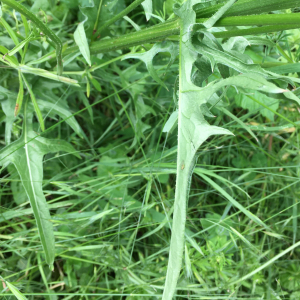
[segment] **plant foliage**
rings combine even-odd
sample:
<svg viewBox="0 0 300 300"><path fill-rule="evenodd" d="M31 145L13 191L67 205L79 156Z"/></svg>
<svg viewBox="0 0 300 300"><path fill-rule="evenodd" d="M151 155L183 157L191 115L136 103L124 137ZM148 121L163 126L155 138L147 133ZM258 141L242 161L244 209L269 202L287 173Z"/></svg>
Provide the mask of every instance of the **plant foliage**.
<svg viewBox="0 0 300 300"><path fill-rule="evenodd" d="M159 1L155 0L116 1L100 0L85 1L53 0L26 1L2 0L0 23L1 77L0 81L1 125L0 136L1 194L1 238L2 297L35 300L41 293L50 299L191 299L247 298L252 299L297 299L300 290L299 271L298 191L299 179L299 144L297 112L299 108L299 13L300 1L216 0Z"/></svg>

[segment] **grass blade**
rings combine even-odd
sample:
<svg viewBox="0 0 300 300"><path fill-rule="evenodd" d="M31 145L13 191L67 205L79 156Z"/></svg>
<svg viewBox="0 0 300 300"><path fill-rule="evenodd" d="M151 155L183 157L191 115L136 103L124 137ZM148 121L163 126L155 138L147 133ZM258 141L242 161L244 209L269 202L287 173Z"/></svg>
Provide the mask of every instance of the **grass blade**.
<svg viewBox="0 0 300 300"><path fill-rule="evenodd" d="M24 81L28 91L34 107L34 109L36 113L38 120L40 124L41 130L44 131L45 129L44 121L43 118L42 114L38 105L34 94L31 88L24 75L22 73L22 77Z"/></svg>
<svg viewBox="0 0 300 300"><path fill-rule="evenodd" d="M245 208L231 196L222 188L208 177L206 175L199 173L198 175L202 177L202 178L214 188L218 191L228 200L236 207L241 211L254 222L260 226L264 227L265 228L270 231L272 231L269 226L268 226L256 216L249 211Z"/></svg>
<svg viewBox="0 0 300 300"><path fill-rule="evenodd" d="M296 248L300 246L300 241L299 241L277 255L271 259L267 262L263 264L259 267L253 271L239 279L229 284L231 285L235 285L245 280L246 280L262 270L269 266L275 262L280 258L286 254L290 252Z"/></svg>

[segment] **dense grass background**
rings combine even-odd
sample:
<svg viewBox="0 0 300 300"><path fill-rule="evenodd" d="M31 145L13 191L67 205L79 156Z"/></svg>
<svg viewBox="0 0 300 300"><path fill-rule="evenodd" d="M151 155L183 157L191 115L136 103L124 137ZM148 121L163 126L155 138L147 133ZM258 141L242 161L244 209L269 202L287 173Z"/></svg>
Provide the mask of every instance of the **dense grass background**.
<svg viewBox="0 0 300 300"><path fill-rule="evenodd" d="M15 168L11 165L1 171L1 214L0 275L31 299L158 299L162 292L166 272L169 247L171 218L175 184L177 132L162 133L163 126L170 115L176 108L176 78L178 74L178 60L166 71L169 55L159 54L154 61L169 91L154 82L143 63L133 59L121 61L122 55L130 51L126 49L91 56L92 66L102 66L89 75L87 63L81 56L73 57L64 69L66 75L78 80L82 87L74 87L30 74L26 75L37 99L67 107L73 113L86 109L75 116L84 133L82 139L64 121L45 135L50 138L60 138L72 144L82 159L65 153L47 154L43 162L44 172L43 187L50 210L55 231L56 245L55 269L51 273L44 261L43 253L30 205ZM300 121L298 104L279 97L264 102L273 112L256 103L246 96L238 94L231 87L223 100L227 104L226 109L252 130L252 135L227 113L213 108L214 118L208 118L210 123L229 129L236 136L216 136L208 140L199 150L199 157L192 177L187 219L187 232L193 239L186 242L184 267L179 282L178 299L300 299L299 249L295 249L243 282L229 287L228 282L247 275L299 240L298 210L299 192L299 136L295 122ZM42 8L48 20L48 24L64 42L71 39L78 23L88 16L85 26L87 35L91 39L98 9L86 7L85 1L63 0L52 6L50 1L27 1L23 3L37 12ZM18 91L18 73L4 66L0 70L0 123L0 144L4 147L7 142L5 138L6 110L9 105L14 106ZM294 62L299 62L299 29L264 35L277 43ZM289 62L276 47L258 46L247 47L246 53L257 63ZM131 1L105 1L99 20L101 24L126 7ZM46 40L30 42L25 63L33 61L52 50ZM254 223L228 201L228 194L266 223L273 231L268 231ZM122 20L109 28L100 36L119 36L135 30L129 22ZM152 17L147 23L141 6L127 15L141 28L160 23L159 18ZM171 13L172 1L153 1L155 14L166 20ZM22 20L17 16L18 24L10 9L3 7L3 17L16 32L23 33ZM16 140L22 133L22 114L12 121L12 140ZM46 128L51 128L61 119L52 111L44 112ZM0 34L0 44L10 49L15 46L2 26ZM51 70L56 61L46 61L33 66ZM7 286L3 283L2 299L13 299L15 296L5 296ZM152 45L137 46L135 50L149 49ZM34 130L41 131L36 121ZM216 72L209 80L220 75ZM97 8L100 1L94 1Z"/></svg>

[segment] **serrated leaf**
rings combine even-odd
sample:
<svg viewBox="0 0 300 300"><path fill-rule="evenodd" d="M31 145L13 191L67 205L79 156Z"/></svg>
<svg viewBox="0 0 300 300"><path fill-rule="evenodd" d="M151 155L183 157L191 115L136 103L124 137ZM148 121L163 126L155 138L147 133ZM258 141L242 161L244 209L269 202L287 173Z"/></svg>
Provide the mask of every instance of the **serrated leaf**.
<svg viewBox="0 0 300 300"><path fill-rule="evenodd" d="M33 210L39 234L45 255L46 261L52 270L55 253L53 228L50 215L42 188L43 174L43 156L48 153L53 152L63 151L77 155L74 148L68 143L62 140L47 139L39 136L32 130L32 113L29 112L27 102L24 107L23 133L21 137L16 141L4 148L0 152L0 165L6 166L11 163L15 166L21 179L23 186L30 201L31 206Z"/></svg>
<svg viewBox="0 0 300 300"><path fill-rule="evenodd" d="M214 88L219 84L213 85L208 88L202 88L194 85L191 78L192 70L194 63L197 59L197 53L193 49L190 32L196 18L196 14L192 8L196 4L201 2L201 0L187 0L181 7L175 6L175 14L178 15L181 21L180 59L179 98L178 121L178 139L177 172L175 198L173 220L168 266L164 290L162 300L171 300L174 294L179 276L183 257L184 245L184 237L186 217L186 210L189 191L190 179L194 166L196 153L201 144L207 140L211 135L233 134L225 129L209 125L204 118L203 113L200 108L202 104L206 104L211 96L217 91ZM220 82L227 82L227 78Z"/></svg>
<svg viewBox="0 0 300 300"><path fill-rule="evenodd" d="M241 73L253 73L268 79L277 79L288 80L291 82L300 82L300 78L291 77L280 75L264 69L259 66L261 65L253 64L249 57L247 60L247 56L241 54L237 51L232 50L229 52L225 52L221 50L223 49L218 49L211 44L210 39L215 39L212 34L201 30L200 31L204 36L201 41L201 35L199 39L193 39L193 47L198 53L207 57L212 63L213 68L213 64L217 63L225 65Z"/></svg>
<svg viewBox="0 0 300 300"><path fill-rule="evenodd" d="M81 22L77 27L77 28L74 33L74 39L79 48L80 51L83 56L87 62L89 66L91 66L90 53L89 47L84 28L84 22Z"/></svg>
<svg viewBox="0 0 300 300"><path fill-rule="evenodd" d="M169 52L171 56L170 60L167 66L167 69L174 61L178 53L178 49L176 45L173 43L169 41L165 41L160 43L156 43L149 51L142 53L129 54L122 58L122 60L132 58L140 59L141 60L145 63L148 70L153 79L167 89L167 88L163 81L159 78L153 65L153 58L154 58L156 54L163 52Z"/></svg>

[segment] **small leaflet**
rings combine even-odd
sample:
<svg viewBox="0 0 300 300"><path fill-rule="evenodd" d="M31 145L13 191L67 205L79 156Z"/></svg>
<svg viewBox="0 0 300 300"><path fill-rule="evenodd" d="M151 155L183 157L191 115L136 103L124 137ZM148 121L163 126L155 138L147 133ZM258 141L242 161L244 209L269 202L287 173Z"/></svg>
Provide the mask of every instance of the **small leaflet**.
<svg viewBox="0 0 300 300"><path fill-rule="evenodd" d="M84 27L84 22L80 22L75 32L74 33L74 39L79 48L80 51L83 56L89 65L90 66L91 66L90 53L89 47L85 32Z"/></svg>
<svg viewBox="0 0 300 300"><path fill-rule="evenodd" d="M163 132L167 132L167 133L171 132L174 128L176 124L178 117L178 112L176 109L176 111L172 113L165 125L163 129Z"/></svg>
<svg viewBox="0 0 300 300"><path fill-rule="evenodd" d="M149 21L149 20L151 17L153 8L152 4L152 0L144 0L146 1L142 2L142 5L144 9L146 16L147 21Z"/></svg>

